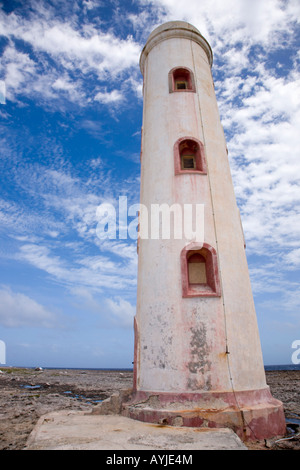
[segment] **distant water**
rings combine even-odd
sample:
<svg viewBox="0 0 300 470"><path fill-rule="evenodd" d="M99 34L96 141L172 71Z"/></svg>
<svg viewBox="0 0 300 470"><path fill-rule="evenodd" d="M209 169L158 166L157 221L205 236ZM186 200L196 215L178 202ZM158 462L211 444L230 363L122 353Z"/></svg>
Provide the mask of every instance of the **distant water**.
<svg viewBox="0 0 300 470"><path fill-rule="evenodd" d="M133 368L86 368L64 367L66 368L60 367L46 367L43 369L51 369L72 370L76 370L107 371L133 372ZM300 364L297 365L293 364L288 364L286 365L265 365L264 367L266 371L285 370L300 370Z"/></svg>
<svg viewBox="0 0 300 470"><path fill-rule="evenodd" d="M70 367L52 367L46 366L41 368L43 369L41 370L60 370L64 371L68 370L81 371L97 371L126 372L133 372L133 368L98 368ZM28 367L28 369L36 369L33 367Z"/></svg>
<svg viewBox="0 0 300 470"><path fill-rule="evenodd" d="M264 367L266 372L267 371L286 370L288 371L291 370L300 370L300 364L289 364L285 365L265 365Z"/></svg>
<svg viewBox="0 0 300 470"><path fill-rule="evenodd" d="M48 370L54 369L57 370L75 370L106 371L132 372L134 370L131 368L89 368L77 367L79 368L73 367L52 367L46 366L41 369ZM284 365L265 365L264 367L265 371L288 370L286 371L293 370L300 370L300 364L296 365L297 364L286 364ZM22 367L30 369L35 369L34 367L18 366L12 366L15 367Z"/></svg>

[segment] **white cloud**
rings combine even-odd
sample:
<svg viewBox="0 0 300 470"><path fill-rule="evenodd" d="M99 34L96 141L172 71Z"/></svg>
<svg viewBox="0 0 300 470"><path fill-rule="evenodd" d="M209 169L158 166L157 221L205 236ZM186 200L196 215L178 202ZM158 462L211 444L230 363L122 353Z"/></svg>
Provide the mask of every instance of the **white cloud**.
<svg viewBox="0 0 300 470"><path fill-rule="evenodd" d="M134 291L136 284L136 267L137 261L136 244L130 240L99 240L96 233L97 220L97 207L103 202L109 202L117 206L119 193L126 193L128 188L132 187L131 179L121 182L112 178L103 168L103 161L99 158L93 159L90 168L85 168L85 178L80 178L66 169L64 160L59 166L46 168L39 164L17 165L12 172L18 188L26 197L18 202L10 202L0 199L0 212L1 230L5 231L9 230L10 238L14 244L13 252L5 250L5 245L1 247L1 255L29 264L42 271L46 276L70 290L81 287L100 292L106 289L119 290L126 289ZM28 206L27 197L36 203ZM134 196L132 190L130 196Z"/></svg>
<svg viewBox="0 0 300 470"><path fill-rule="evenodd" d="M122 327L126 327L133 328L133 320L135 313L136 308L127 301L121 298L117 298L114 300L110 299L106 299L106 303L109 309L109 312L112 316L117 324Z"/></svg>
<svg viewBox="0 0 300 470"><path fill-rule="evenodd" d="M94 98L94 100L106 104L114 103L122 101L124 98L122 94L118 90L114 90L110 92L98 92Z"/></svg>
<svg viewBox="0 0 300 470"><path fill-rule="evenodd" d="M57 322L55 314L44 307L31 298L21 293L14 292L9 288L3 285L0 289L0 323L6 327L23 327L27 326L34 327L43 327L50 328L55 326Z"/></svg>
<svg viewBox="0 0 300 470"><path fill-rule="evenodd" d="M65 226L64 223L56 219L53 214L46 217L41 213L35 212L21 202L17 203L13 201L6 201L0 198L0 231L6 231L8 230L11 237L21 237L21 236L33 238L38 238L43 235L47 234L56 233L63 230ZM39 237L36 237L35 233L39 233Z"/></svg>
<svg viewBox="0 0 300 470"><path fill-rule="evenodd" d="M80 104L86 104L91 100L86 97L84 92L80 88L81 82L77 82L71 81L70 77L66 74L57 78L52 85L53 90L62 91L68 94L68 99L73 102ZM42 93L42 90L39 91Z"/></svg>
<svg viewBox="0 0 300 470"><path fill-rule="evenodd" d="M148 8L140 20L143 25L153 17L153 9L158 8L156 21L159 23L170 20L185 20L196 26L211 44L216 52L219 46L223 47L241 41L241 43L258 43L272 45L280 44L282 37L282 33L289 31L289 26L300 21L300 9L298 0L290 0L286 2L279 0L244 0L240 2L233 0L201 0L189 0L188 7L184 3L173 0L139 0L140 4L146 7L152 5L152 9ZM132 21L138 22L138 16L131 15Z"/></svg>
<svg viewBox="0 0 300 470"><path fill-rule="evenodd" d="M272 245L279 249L285 249L293 245L300 236L300 225L296 218L300 201L300 192L298 175L300 171L300 164L297 149L300 144L298 129L300 121L300 85L300 74L292 73L285 78L272 76L270 71L260 66L260 74L255 79L262 84L253 88L253 82L252 77L248 87L253 89L251 95L242 91L234 90L241 101L240 105L229 105L235 101L230 96L230 92L222 94L223 87L228 90L233 86L234 78L228 83L216 82L216 87L220 86L221 115L224 115L223 125L228 132L235 128L234 135L228 139L229 152L236 194L240 202L242 216L248 245L252 249L263 249L267 245Z"/></svg>
<svg viewBox="0 0 300 470"><path fill-rule="evenodd" d="M74 259L65 252L63 258L54 253L49 247L33 244L21 245L19 253L16 254L16 259L24 261L48 274L59 283L72 289L80 287L87 287L93 290L100 292L104 289L120 290L121 289L134 289L136 284L135 273L134 266L131 266L127 259L124 263L116 261L112 261L108 256L93 256L87 257L77 255Z"/></svg>
<svg viewBox="0 0 300 470"><path fill-rule="evenodd" d="M30 58L28 54L18 51L10 45L8 45L5 50L1 58L1 69L5 71L6 99L12 99L13 95L12 90L17 94L25 94L28 85L36 75L37 71L35 62Z"/></svg>
<svg viewBox="0 0 300 470"><path fill-rule="evenodd" d="M299 268L300 266L300 248L297 248L292 250L286 255L285 260L285 262L288 263L289 266Z"/></svg>
<svg viewBox="0 0 300 470"><path fill-rule="evenodd" d="M88 67L95 70L100 73L104 70L116 73L135 65L140 49L130 36L126 40L122 40L110 33L104 33L96 29L91 25L83 31L74 29L74 26L69 21L59 21L54 15L46 20L40 17L37 12L26 20L13 13L6 15L3 11L1 14L3 23L0 33L9 38L15 38L23 40L31 46L34 50L45 52L51 56L60 63L73 70L74 65Z"/></svg>
<svg viewBox="0 0 300 470"><path fill-rule="evenodd" d="M83 6L89 10L93 9L99 6L102 2L91 0L83 0Z"/></svg>
<svg viewBox="0 0 300 470"><path fill-rule="evenodd" d="M2 57L1 70L4 75L7 89L7 98L13 100L22 94L31 96L37 93L47 99L59 97L61 92L67 93L70 100L83 106L90 101L90 87L85 84L86 76L92 73L98 80L103 81L108 79L115 80L121 74L128 71L132 68L138 68L138 61L141 47L130 36L125 39L121 39L112 32L103 32L100 28L88 23L82 25L72 17L63 21L59 19L51 7L46 9L44 4L40 5L32 4L32 10L30 16L26 18L18 15L17 11L7 14L0 9L0 34L9 40ZM116 91L108 95L98 96L100 102L108 104L112 101L121 100ZM31 48L31 54L19 52L14 40L22 40L27 47ZM86 2L85 5L88 9L97 5L93 2Z"/></svg>

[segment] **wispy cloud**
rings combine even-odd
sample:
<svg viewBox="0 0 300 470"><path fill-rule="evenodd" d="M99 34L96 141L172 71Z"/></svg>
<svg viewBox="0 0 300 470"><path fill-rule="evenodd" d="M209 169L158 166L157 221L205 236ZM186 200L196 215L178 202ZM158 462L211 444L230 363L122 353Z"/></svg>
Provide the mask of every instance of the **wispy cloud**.
<svg viewBox="0 0 300 470"><path fill-rule="evenodd" d="M43 271L62 284L71 288L81 286L90 288L100 292L104 289L120 290L130 287L134 289L136 283L134 274L132 270L128 272L127 265L117 261L112 261L108 256L78 257L73 259L66 256L62 257L52 252L49 247L33 244L21 245L19 253L16 254L16 258L27 262L31 265Z"/></svg>
<svg viewBox="0 0 300 470"><path fill-rule="evenodd" d="M57 315L38 303L33 299L19 292L13 292L8 286L0 286L0 323L6 327L39 327L50 328L57 327L58 323Z"/></svg>
<svg viewBox="0 0 300 470"><path fill-rule="evenodd" d="M45 167L37 163L13 167L12 172L18 190L22 190L23 198L16 201L0 199L0 211L1 229L10 239L14 246L14 250L7 250L2 246L2 256L6 257L38 269L49 279L66 288L71 294L83 288L93 296L94 294L126 291L128 295L134 295L136 284L136 275L137 261L136 244L131 240L99 240L96 233L97 223L97 207L103 202L109 202L117 206L119 193L125 193L133 186L130 178L122 182L114 179L110 172L106 170L101 158L91 160L89 165L85 166L84 176L79 177L72 168L66 168L63 160L53 166ZM138 201L138 189L135 195ZM134 197L133 190L129 196Z"/></svg>
<svg viewBox="0 0 300 470"><path fill-rule="evenodd" d="M123 100L123 96L122 95L119 91L115 90L114 90L110 92L98 92L94 98L95 101L99 101L99 102L108 104L111 103L115 103Z"/></svg>
<svg viewBox="0 0 300 470"><path fill-rule="evenodd" d="M141 46L135 42L131 35L122 40L111 31L103 31L100 27L84 21L84 17L80 18L73 15L68 20L59 18L56 11L42 3L38 5L31 1L31 10L29 16L24 17L16 11L8 14L0 9L0 35L8 39L8 43L3 52L0 71L5 80L7 92L7 99L18 100L22 96L39 96L45 99L65 98L81 106L85 106L93 98L105 104L121 99L120 92L116 90L94 93L86 82L96 78L98 82L109 80L115 83L121 74L137 67Z"/></svg>
<svg viewBox="0 0 300 470"><path fill-rule="evenodd" d="M132 305L127 301L121 298L117 298L115 299L107 299L106 302L109 312L112 316L113 319L119 326L131 328L133 327L133 320L135 313L135 306Z"/></svg>

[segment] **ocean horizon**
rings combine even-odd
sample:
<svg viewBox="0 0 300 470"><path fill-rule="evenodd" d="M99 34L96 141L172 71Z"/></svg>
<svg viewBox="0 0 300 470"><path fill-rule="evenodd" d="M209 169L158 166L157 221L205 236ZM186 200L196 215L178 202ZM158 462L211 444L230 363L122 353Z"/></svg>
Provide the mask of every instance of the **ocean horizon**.
<svg viewBox="0 0 300 470"><path fill-rule="evenodd" d="M115 371L132 372L134 368L124 368L120 367L104 368L81 367L55 366L15 366L1 365L0 369L11 368L35 369L39 367L44 370L45 369L49 370L53 369L62 370L75 370L108 371ZM266 371L286 370L289 371L296 370L300 370L300 364L277 364L275 365L264 365L265 372Z"/></svg>
<svg viewBox="0 0 300 470"><path fill-rule="evenodd" d="M279 370L300 370L300 364L286 364L284 365L265 365L264 367L266 371Z"/></svg>

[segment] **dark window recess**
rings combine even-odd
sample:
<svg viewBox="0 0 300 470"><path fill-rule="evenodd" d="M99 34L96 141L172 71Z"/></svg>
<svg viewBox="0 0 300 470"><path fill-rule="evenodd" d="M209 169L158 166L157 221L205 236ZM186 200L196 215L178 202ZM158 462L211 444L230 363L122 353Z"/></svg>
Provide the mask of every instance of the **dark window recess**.
<svg viewBox="0 0 300 470"><path fill-rule="evenodd" d="M206 165L206 161L204 151L204 147L202 143L198 140L191 137L184 137L179 139L175 142L174 147L174 155L175 175L186 173L193 173L191 172L206 174L207 172Z"/></svg>
<svg viewBox="0 0 300 470"><path fill-rule="evenodd" d="M194 76L192 71L186 68L180 67L176 67L170 71L168 75L169 85L169 93L180 91L185 91L189 92L190 91L195 92L195 83Z"/></svg>
<svg viewBox="0 0 300 470"><path fill-rule="evenodd" d="M203 170L201 162L200 152L199 147L196 142L189 139L182 141L179 147L180 156L181 162L181 170L194 170L198 169L199 171Z"/></svg>
<svg viewBox="0 0 300 470"><path fill-rule="evenodd" d="M176 89L179 90L186 89L188 88L187 83L186 81L176 81Z"/></svg>
<svg viewBox="0 0 300 470"><path fill-rule="evenodd" d="M195 157L193 156L182 156L181 159L181 168L184 169L194 169L196 168L195 161Z"/></svg>

